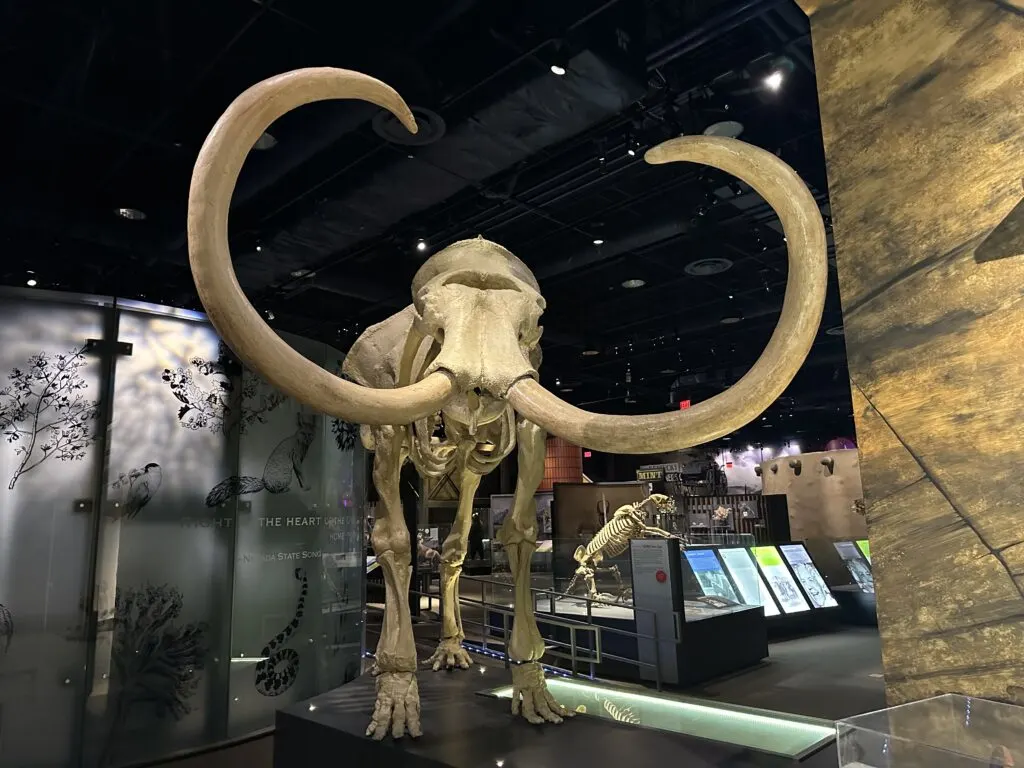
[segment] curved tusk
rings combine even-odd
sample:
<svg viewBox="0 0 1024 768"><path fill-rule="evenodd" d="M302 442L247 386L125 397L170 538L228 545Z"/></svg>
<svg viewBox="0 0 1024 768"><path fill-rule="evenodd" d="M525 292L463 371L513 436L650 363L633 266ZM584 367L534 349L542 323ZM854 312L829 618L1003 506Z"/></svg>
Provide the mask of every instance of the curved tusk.
<svg viewBox="0 0 1024 768"><path fill-rule="evenodd" d="M267 325L245 297L233 269L228 240L228 216L231 197L244 160L260 135L272 122L298 106L328 99L362 99L389 110L414 134L417 129L411 111L395 91L382 82L356 72L330 68L311 68L292 71L257 83L234 100L214 126L201 149L192 176L188 206L188 240L190 263L199 296L214 327L239 358L281 391L321 412L359 424L407 424L437 411L452 393L452 381L440 371L417 383L394 389L367 388L344 380L323 369L296 352Z"/></svg>
<svg viewBox="0 0 1024 768"><path fill-rule="evenodd" d="M824 226L816 202L798 175L774 155L738 140L719 137L694 136L672 139L646 152L645 159L653 164L681 161L699 162L728 172L751 185L778 212L788 244L789 276L780 319L767 347L748 373L731 388L707 401L683 411L635 416L620 416L591 413L568 404L531 379L521 379L510 388L507 399L520 414L554 434L586 448L615 453L637 454L667 452L701 444L732 432L753 420L781 395L803 363L813 343L823 311L827 278L827 252Z"/></svg>

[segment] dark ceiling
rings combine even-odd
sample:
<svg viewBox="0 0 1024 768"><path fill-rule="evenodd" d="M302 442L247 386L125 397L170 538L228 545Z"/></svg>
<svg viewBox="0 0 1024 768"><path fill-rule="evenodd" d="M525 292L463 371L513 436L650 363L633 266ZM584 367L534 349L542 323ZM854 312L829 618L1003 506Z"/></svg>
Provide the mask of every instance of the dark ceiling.
<svg viewBox="0 0 1024 768"><path fill-rule="evenodd" d="M5 3L2 12L5 116L2 130L9 151L2 186L5 246L0 272L4 283L23 286L29 269L42 287L122 296L198 308L184 246L185 207L192 164L206 133L233 97L262 78L298 67L329 65L361 70L395 85L418 114L424 130L413 140L368 105L339 101L304 107L268 129L275 146L252 152L236 191L230 232L240 282L274 327L348 347L359 331L408 303L410 277L427 254L453 241L481 234L510 248L536 271L546 299L543 382L572 402L608 412L656 411L706 399L740 377L763 350L779 313L786 279L785 245L773 212L749 189L717 171L689 165L647 166L641 150L666 138L731 120L743 124L743 139L776 152L799 172L819 200L828 225L828 197L807 21L792 0L633 0L494 3L477 0L360 3L317 0L56 0L49 3ZM809 359L783 398L739 437L746 442L800 439L804 447L853 432L839 299L833 266L824 322ZM126 206L147 214L140 222L117 215ZM784 75L777 91L764 84L773 71Z"/></svg>

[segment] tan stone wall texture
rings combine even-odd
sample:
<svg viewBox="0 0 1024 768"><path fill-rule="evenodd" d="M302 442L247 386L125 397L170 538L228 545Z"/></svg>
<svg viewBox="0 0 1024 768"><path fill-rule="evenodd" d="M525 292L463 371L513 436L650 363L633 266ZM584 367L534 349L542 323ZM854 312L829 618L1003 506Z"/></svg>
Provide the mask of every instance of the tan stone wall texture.
<svg viewBox="0 0 1024 768"><path fill-rule="evenodd" d="M858 452L854 449L839 451L817 452L779 458L761 463L763 494L780 494L786 496L790 522L791 538L795 540L818 539L862 539L868 537L865 517L854 510L854 502L863 498ZM799 475L795 466L793 462L799 462Z"/></svg>
<svg viewBox="0 0 1024 768"><path fill-rule="evenodd" d="M1024 249L1020 240L1024 162L1024 3L1007 0L807 0L800 3L810 15L852 385L888 694L893 705L947 691L1024 704Z"/></svg>

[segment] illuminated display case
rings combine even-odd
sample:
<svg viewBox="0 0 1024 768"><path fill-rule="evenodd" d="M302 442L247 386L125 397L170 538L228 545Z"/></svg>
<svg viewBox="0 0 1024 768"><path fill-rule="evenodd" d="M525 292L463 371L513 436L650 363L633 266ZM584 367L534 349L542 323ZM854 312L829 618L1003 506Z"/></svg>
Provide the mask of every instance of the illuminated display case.
<svg viewBox="0 0 1024 768"><path fill-rule="evenodd" d="M859 546L854 541L835 541L833 546L855 583L865 592L874 592L873 577L870 564Z"/></svg>
<svg viewBox="0 0 1024 768"><path fill-rule="evenodd" d="M779 545L779 550L791 568L812 606L818 608L836 607L838 604L828 587L824 579L803 544Z"/></svg>
<svg viewBox="0 0 1024 768"><path fill-rule="evenodd" d="M776 603L762 577L752 556L747 548L738 548L723 547L718 550L718 554L736 586L743 602L748 605L758 605L763 606L766 617L780 616L780 611Z"/></svg>
<svg viewBox="0 0 1024 768"><path fill-rule="evenodd" d="M1021 765L1024 759L1020 736L1024 723L1024 707L953 694L947 694L845 719L836 723L837 745L840 768L916 768L920 766L948 766L956 768L986 768Z"/></svg>
<svg viewBox="0 0 1024 768"><path fill-rule="evenodd" d="M749 605L761 605L767 618L808 613L818 609L834 608L838 605L816 564L802 543L775 546L686 548L685 556L691 564L695 579L706 597L717 597Z"/></svg>
<svg viewBox="0 0 1024 768"><path fill-rule="evenodd" d="M362 507L365 457L351 426L307 411L241 366L199 313L100 297L0 291L0 423L8 439L0 444L0 730L0 766L54 765L113 766L146 762L249 734L271 725L276 709L352 679L361 671L363 587ZM293 347L324 368L337 371L342 356L324 344L282 334Z"/></svg>
<svg viewBox="0 0 1024 768"><path fill-rule="evenodd" d="M871 562L870 545L868 539L861 539L856 541L856 543L861 552L870 565Z"/></svg>

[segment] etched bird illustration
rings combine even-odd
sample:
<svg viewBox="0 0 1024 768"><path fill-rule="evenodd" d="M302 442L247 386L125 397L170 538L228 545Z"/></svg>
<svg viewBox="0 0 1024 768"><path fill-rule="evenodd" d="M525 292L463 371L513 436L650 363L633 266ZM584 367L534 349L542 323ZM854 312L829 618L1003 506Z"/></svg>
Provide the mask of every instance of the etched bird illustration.
<svg viewBox="0 0 1024 768"><path fill-rule="evenodd" d="M122 516L127 519L133 519L150 502L159 489L162 481L162 469L159 464L151 462L140 468L131 469L127 474L123 474L113 486L122 490L123 509Z"/></svg>
<svg viewBox="0 0 1024 768"><path fill-rule="evenodd" d="M268 458L262 477L244 476L233 476L218 483L208 494L205 502L207 507L215 507L234 497L264 491L275 494L290 490L293 477L297 480L301 488L307 489L302 472L302 466L315 434L316 416L299 414L297 418L297 429L295 433L280 442L273 450Z"/></svg>

